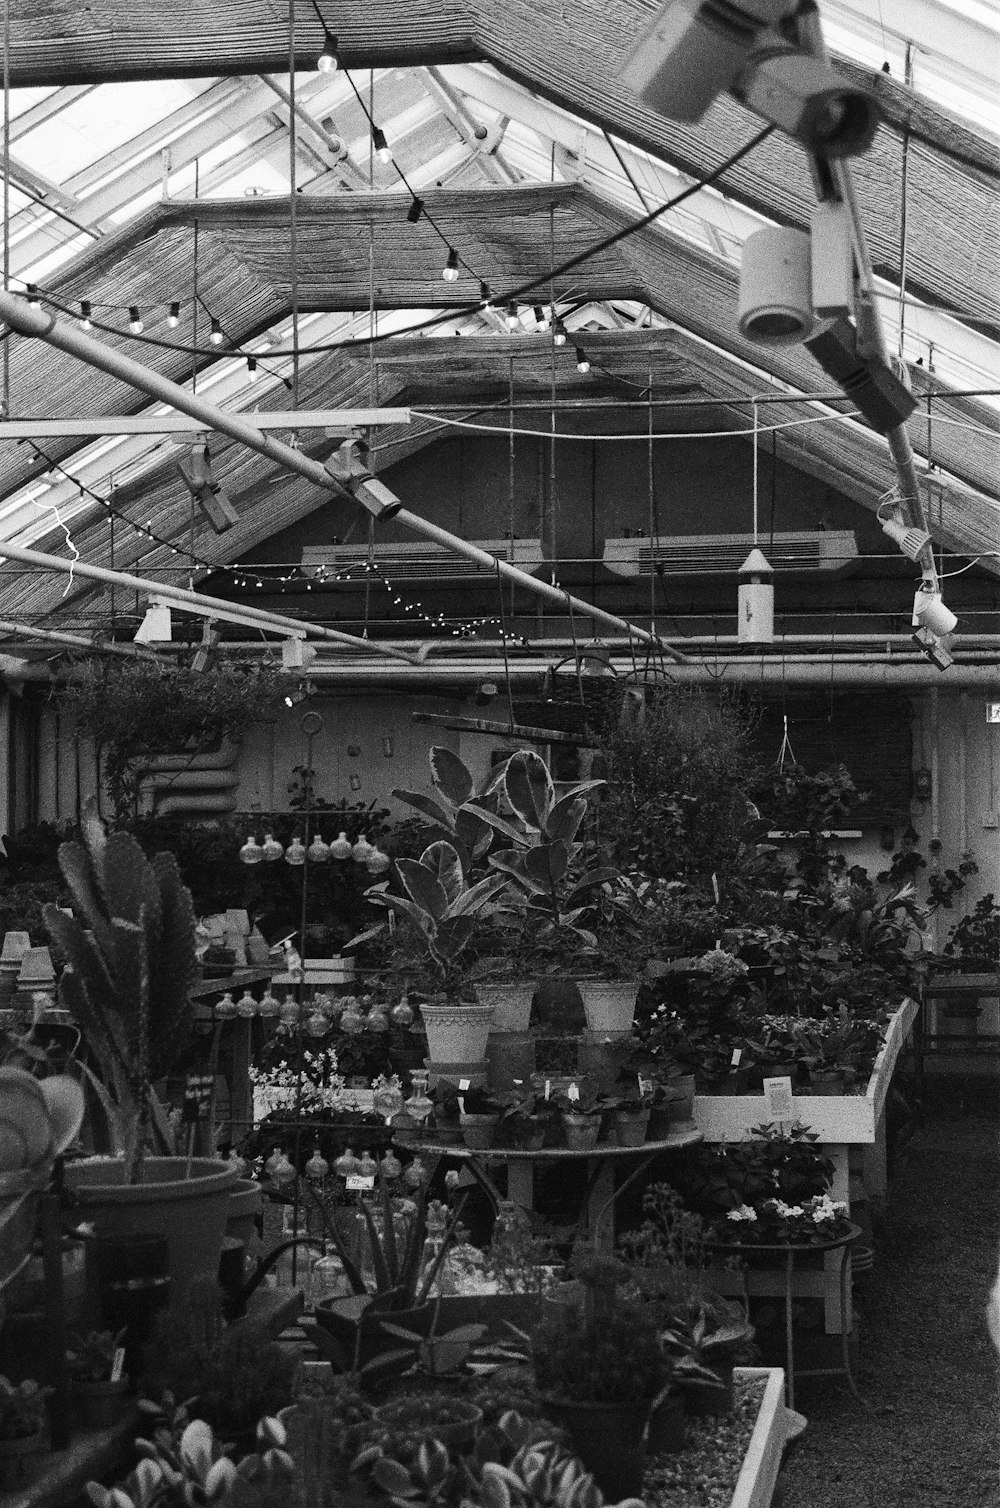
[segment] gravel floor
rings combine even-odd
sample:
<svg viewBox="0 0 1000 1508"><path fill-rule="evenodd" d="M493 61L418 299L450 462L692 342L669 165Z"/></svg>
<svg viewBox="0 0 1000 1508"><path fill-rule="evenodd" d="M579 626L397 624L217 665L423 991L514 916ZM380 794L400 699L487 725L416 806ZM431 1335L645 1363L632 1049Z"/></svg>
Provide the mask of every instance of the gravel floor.
<svg viewBox="0 0 1000 1508"><path fill-rule="evenodd" d="M984 1302L996 1268L1000 1217L1000 1118L978 1111L963 1113L958 1103L933 1113L909 1144L906 1161L893 1180L886 1216L876 1227L876 1264L863 1296L859 1384L868 1408L858 1407L845 1386L837 1380L803 1379L797 1389L796 1406L810 1421L784 1472L784 1508L1000 1508L1000 1457L996 1360L983 1323Z"/></svg>

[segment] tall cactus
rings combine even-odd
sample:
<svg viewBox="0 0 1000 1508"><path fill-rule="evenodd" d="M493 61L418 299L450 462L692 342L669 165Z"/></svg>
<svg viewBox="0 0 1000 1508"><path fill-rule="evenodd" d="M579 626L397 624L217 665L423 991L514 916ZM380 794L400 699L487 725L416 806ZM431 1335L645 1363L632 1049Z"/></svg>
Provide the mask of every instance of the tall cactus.
<svg viewBox="0 0 1000 1508"><path fill-rule="evenodd" d="M127 833L107 834L92 804L88 804L82 823L83 841L61 844L58 863L73 896L73 916L50 904L44 911L45 926L66 963L60 982L60 996L79 1026L95 1073L89 1079L107 1120L112 1147L126 1154L130 1181L134 1180L149 1127L167 1151L165 1120L150 1100L150 1081L170 1068L185 1044L190 1017L188 994L196 974L195 917L190 893L182 883L175 856L162 852L149 861L136 840Z"/></svg>

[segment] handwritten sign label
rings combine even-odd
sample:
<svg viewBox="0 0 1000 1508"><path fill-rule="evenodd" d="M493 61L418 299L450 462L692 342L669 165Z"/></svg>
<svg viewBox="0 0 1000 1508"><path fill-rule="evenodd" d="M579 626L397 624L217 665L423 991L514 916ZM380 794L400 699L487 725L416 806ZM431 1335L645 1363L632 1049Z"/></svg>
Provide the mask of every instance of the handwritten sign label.
<svg viewBox="0 0 1000 1508"><path fill-rule="evenodd" d="M763 1086L766 1103L766 1112L768 1120L775 1122L789 1121L794 1118L792 1088L791 1078L787 1076L763 1079Z"/></svg>
<svg viewBox="0 0 1000 1508"><path fill-rule="evenodd" d="M374 1175L349 1175L346 1180L346 1187L348 1191L368 1191L373 1189L375 1181Z"/></svg>
<svg viewBox="0 0 1000 1508"><path fill-rule="evenodd" d="M739 1047L734 1047L731 1059L731 1067L735 1068L739 1067L742 1056L742 1049Z"/></svg>
<svg viewBox="0 0 1000 1508"><path fill-rule="evenodd" d="M458 1083L459 1090L464 1092L469 1090L471 1086L471 1081L466 1078L461 1078Z"/></svg>

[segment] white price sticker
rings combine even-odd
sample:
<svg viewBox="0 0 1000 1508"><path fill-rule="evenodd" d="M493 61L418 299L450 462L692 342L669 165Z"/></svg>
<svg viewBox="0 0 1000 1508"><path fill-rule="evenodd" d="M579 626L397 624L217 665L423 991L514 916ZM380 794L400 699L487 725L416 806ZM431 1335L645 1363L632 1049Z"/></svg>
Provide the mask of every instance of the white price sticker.
<svg viewBox="0 0 1000 1508"><path fill-rule="evenodd" d="M575 1102L580 1100L580 1092L577 1084L574 1082L569 1085L567 1092L567 1097L569 1100Z"/></svg>
<svg viewBox="0 0 1000 1508"><path fill-rule="evenodd" d="M763 1079L763 1086L766 1103L767 1118L773 1122L791 1121L794 1117L792 1083L791 1078L786 1076Z"/></svg>
<svg viewBox="0 0 1000 1508"><path fill-rule="evenodd" d="M458 1083L458 1088L460 1092L468 1091L471 1087L471 1081L466 1078L461 1078Z"/></svg>
<svg viewBox="0 0 1000 1508"><path fill-rule="evenodd" d="M115 1383L120 1380L123 1374L125 1358L125 1351L124 1347L118 1347L114 1353L113 1363L110 1380Z"/></svg>
<svg viewBox="0 0 1000 1508"><path fill-rule="evenodd" d="M652 1080L639 1075L638 1078L638 1083L640 1095L652 1095L654 1088L654 1084Z"/></svg>
<svg viewBox="0 0 1000 1508"><path fill-rule="evenodd" d="M346 1180L346 1187L348 1191L368 1191L373 1189L375 1181L374 1175L349 1175Z"/></svg>
<svg viewBox="0 0 1000 1508"><path fill-rule="evenodd" d="M730 1066L734 1068L739 1067L742 1056L742 1049L739 1047L734 1047L732 1054Z"/></svg>

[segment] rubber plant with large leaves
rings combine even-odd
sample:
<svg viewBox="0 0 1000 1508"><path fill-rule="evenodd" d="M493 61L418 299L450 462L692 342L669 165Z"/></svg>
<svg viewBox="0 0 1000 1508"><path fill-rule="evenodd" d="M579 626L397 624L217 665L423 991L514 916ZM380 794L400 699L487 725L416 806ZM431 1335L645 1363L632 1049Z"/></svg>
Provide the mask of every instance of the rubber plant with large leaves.
<svg viewBox="0 0 1000 1508"><path fill-rule="evenodd" d="M605 784L600 779L556 786L543 759L530 749L512 755L502 772L501 790L510 814L506 815L474 800L469 803L471 811L514 846L489 853L489 865L511 879L521 903L527 945L530 949L555 954L592 951L598 943L595 934L586 925L596 891L618 873L613 868L586 864L585 845L577 840L588 808L587 794Z"/></svg>
<svg viewBox="0 0 1000 1508"><path fill-rule="evenodd" d="M189 991L196 977L195 920L191 896L181 880L175 857L161 852L149 860L130 833L106 833L93 805L89 804L82 821L83 841L61 844L58 861L73 898L72 916L50 904L43 913L49 933L64 962L59 994L80 1028L86 1045L85 1077L97 1113L90 1118L98 1142L102 1120L108 1150L126 1158L127 1182L138 1182L147 1137L157 1151L173 1153L172 1136L163 1110L152 1091L152 1080L169 1070L186 1043L190 1024Z"/></svg>
<svg viewBox="0 0 1000 1508"><path fill-rule="evenodd" d="M407 895L390 894L385 883L371 888L365 894L372 903L389 910L410 924L425 956L435 993L453 1001L458 999L466 976L465 955L479 924L495 914L497 898L509 887L507 875L496 872L473 884L468 883L459 852L451 842L440 840L429 845L417 860L399 859L395 866Z"/></svg>
<svg viewBox="0 0 1000 1508"><path fill-rule="evenodd" d="M471 772L460 758L447 748L436 746L430 750L429 759L434 796L402 789L394 789L392 795L418 812L430 823L437 836L450 843L458 853L466 879L471 880L475 867L483 863L493 840L493 831L483 812L497 813L506 762L492 769L482 781L476 782Z"/></svg>

